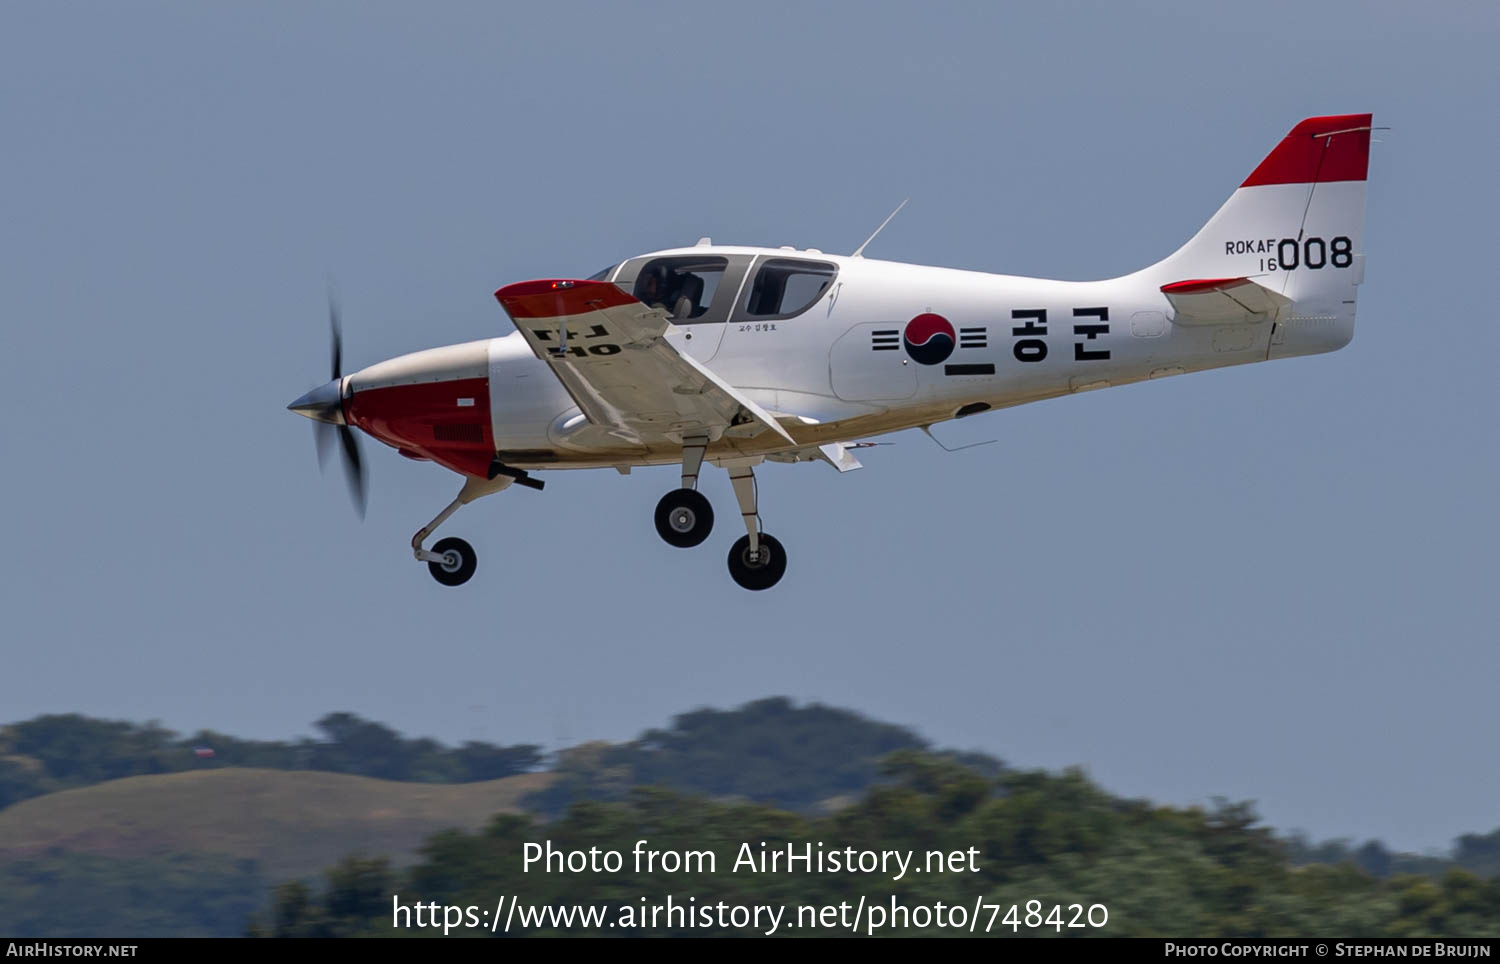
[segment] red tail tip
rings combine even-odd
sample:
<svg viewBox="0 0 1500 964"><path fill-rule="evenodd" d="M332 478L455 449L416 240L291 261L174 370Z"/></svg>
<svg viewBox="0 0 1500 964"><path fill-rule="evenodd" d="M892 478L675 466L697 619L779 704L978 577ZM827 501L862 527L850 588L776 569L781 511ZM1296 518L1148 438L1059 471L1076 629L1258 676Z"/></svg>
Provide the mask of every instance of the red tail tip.
<svg viewBox="0 0 1500 964"><path fill-rule="evenodd" d="M1263 185L1365 180L1367 176L1372 115L1367 113L1306 118L1293 128L1240 186L1247 187Z"/></svg>

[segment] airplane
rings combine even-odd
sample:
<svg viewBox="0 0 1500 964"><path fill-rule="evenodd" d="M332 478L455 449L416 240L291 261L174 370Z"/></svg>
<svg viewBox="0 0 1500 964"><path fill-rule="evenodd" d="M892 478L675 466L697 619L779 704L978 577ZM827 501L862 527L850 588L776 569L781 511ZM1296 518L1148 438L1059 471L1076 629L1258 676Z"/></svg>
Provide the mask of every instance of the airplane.
<svg viewBox="0 0 1500 964"><path fill-rule="evenodd" d="M698 244L641 254L582 279L542 279L505 285L494 294L516 329L512 334L406 354L346 375L338 310L331 302L332 378L287 406L316 422L320 462L336 432L356 506L363 515L366 484L356 428L413 459L433 462L464 477L459 494L410 540L414 556L445 587L465 584L477 569L474 549L459 537L423 543L462 506L515 485L542 490L534 472L681 464L680 487L663 495L655 510L655 529L668 545L686 549L703 543L715 524L712 506L697 488L704 464L727 469L746 532L730 548L727 567L737 585L756 592L777 585L787 569L787 551L761 524L755 467L766 462L825 462L841 473L861 468L853 453L877 436L1066 395L1198 371L1337 350L1351 341L1365 259L1362 238L1372 114L1309 117L1294 126L1195 235L1167 258L1124 277L1072 283L864 258L870 239L848 256L807 249Z"/></svg>

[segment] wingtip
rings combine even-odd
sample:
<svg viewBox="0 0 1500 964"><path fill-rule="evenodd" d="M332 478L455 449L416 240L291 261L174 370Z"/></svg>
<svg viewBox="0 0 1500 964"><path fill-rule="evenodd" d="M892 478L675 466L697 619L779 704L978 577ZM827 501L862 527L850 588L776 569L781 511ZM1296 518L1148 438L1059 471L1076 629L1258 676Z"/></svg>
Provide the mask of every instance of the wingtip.
<svg viewBox="0 0 1500 964"><path fill-rule="evenodd" d="M494 296L512 318L545 318L566 316L633 303L635 299L613 283L567 279L540 279L507 285L495 291Z"/></svg>

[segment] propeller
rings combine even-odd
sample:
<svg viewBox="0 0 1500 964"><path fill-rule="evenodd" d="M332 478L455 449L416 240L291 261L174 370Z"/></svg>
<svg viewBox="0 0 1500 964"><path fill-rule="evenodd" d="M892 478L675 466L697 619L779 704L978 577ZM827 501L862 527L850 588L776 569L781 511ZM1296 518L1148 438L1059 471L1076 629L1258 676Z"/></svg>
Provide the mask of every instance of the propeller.
<svg viewBox="0 0 1500 964"><path fill-rule="evenodd" d="M330 431L336 428L339 439L344 471L353 504L357 514L363 521L367 503L367 484L361 450L355 430L341 420L336 426L321 422L316 426L320 468L326 460L326 452ZM342 336L341 315L337 300L330 292L329 299L329 318L331 342L331 381L342 383Z"/></svg>
<svg viewBox="0 0 1500 964"><path fill-rule="evenodd" d="M334 445L333 436L337 434L339 451L352 502L359 517L364 518L367 500L367 485L361 448L354 428L345 422L342 409L342 338L340 310L335 296L329 294L330 357L330 382L309 392L287 407L314 420L315 444L320 470L325 470L329 451Z"/></svg>

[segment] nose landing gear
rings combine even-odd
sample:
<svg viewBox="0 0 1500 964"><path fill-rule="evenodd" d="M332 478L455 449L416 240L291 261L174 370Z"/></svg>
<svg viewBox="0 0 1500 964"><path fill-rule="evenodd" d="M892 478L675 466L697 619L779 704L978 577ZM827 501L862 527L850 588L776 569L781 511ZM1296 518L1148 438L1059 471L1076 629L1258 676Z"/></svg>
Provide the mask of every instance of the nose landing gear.
<svg viewBox="0 0 1500 964"><path fill-rule="evenodd" d="M436 517L413 536L411 543L415 559L428 563L429 570L435 580L445 586L463 585L473 577L477 565L477 556L472 546L463 539L450 537L439 541L429 550L423 548L422 543L444 522L463 506L477 499L503 490L517 481L538 489L543 483L529 478L524 472L501 465L494 478L486 480L475 476L468 477L458 496L443 509Z"/></svg>

